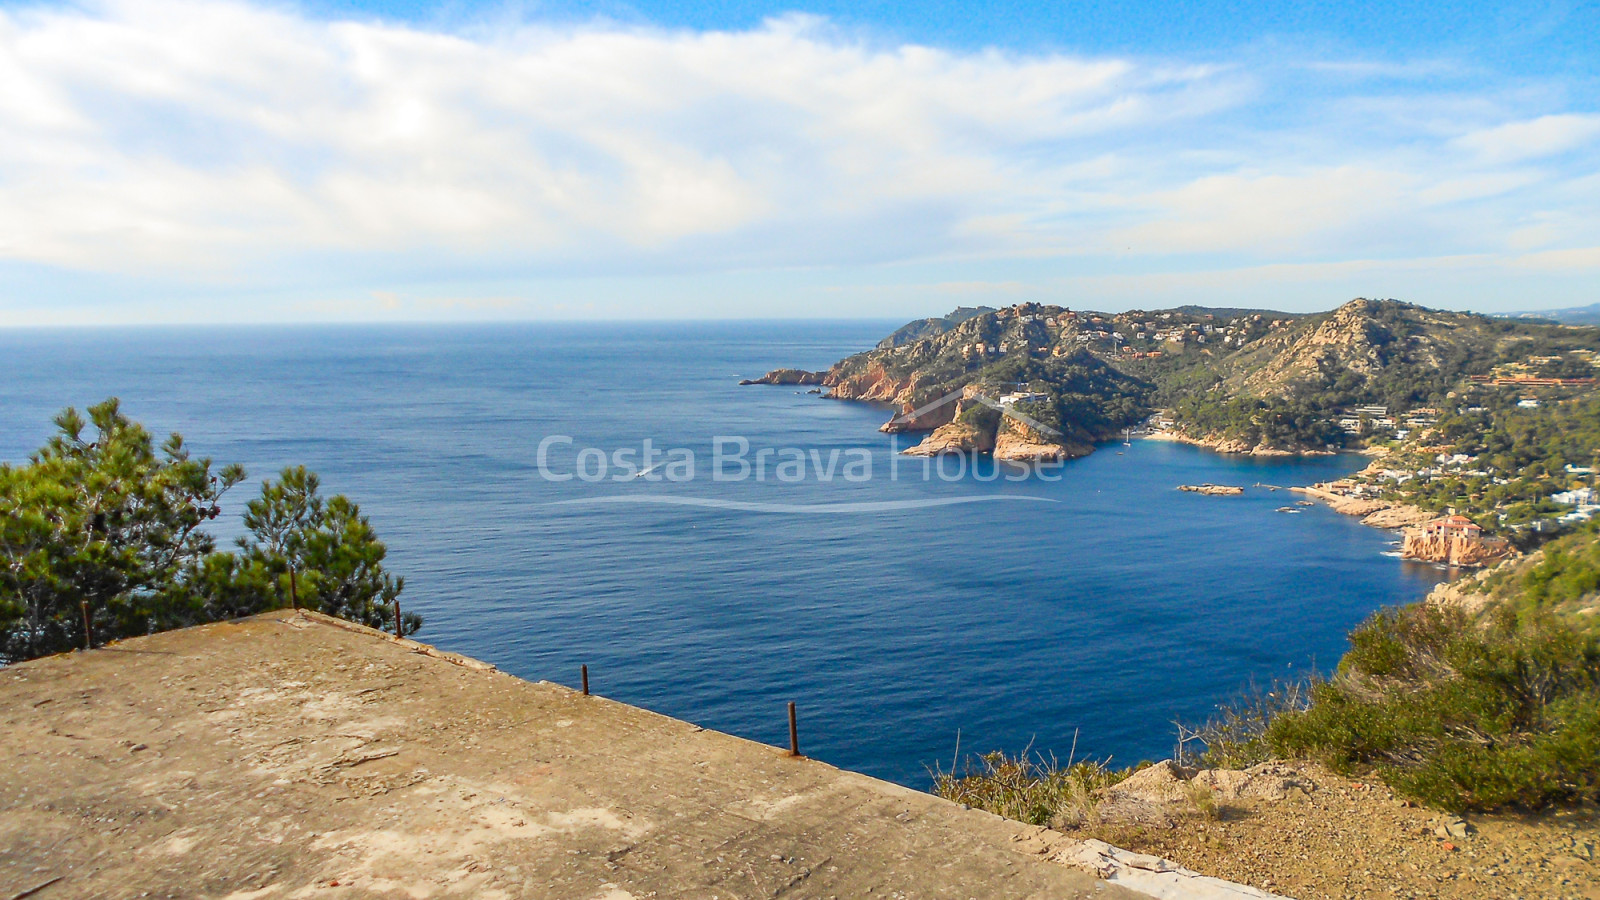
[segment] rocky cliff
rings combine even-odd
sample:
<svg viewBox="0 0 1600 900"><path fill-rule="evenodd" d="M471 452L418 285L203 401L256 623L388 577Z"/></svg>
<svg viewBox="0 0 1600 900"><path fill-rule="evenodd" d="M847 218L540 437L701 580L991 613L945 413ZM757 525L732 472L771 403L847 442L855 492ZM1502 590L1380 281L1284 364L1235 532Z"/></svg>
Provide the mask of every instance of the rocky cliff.
<svg viewBox="0 0 1600 900"><path fill-rule="evenodd" d="M1093 452L1093 445L1046 435L1022 421L1006 417L1000 424L993 452L996 459L1028 463L1045 463L1086 456Z"/></svg>
<svg viewBox="0 0 1600 900"><path fill-rule="evenodd" d="M936 429L915 446L901 452L906 455L928 457L958 453L990 453L996 450L996 438L993 432L972 424L961 422L951 422Z"/></svg>
<svg viewBox="0 0 1600 900"><path fill-rule="evenodd" d="M1454 566L1471 567L1481 566L1505 558L1511 551L1510 545L1504 540L1491 537L1443 536L1426 534L1423 529L1413 528L1405 531L1402 549L1402 558L1441 563Z"/></svg>

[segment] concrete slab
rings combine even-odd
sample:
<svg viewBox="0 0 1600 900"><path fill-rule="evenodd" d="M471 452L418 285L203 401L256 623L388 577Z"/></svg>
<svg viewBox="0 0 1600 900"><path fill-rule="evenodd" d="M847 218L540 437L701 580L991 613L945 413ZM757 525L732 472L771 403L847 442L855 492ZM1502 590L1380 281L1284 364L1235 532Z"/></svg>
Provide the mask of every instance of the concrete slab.
<svg viewBox="0 0 1600 900"><path fill-rule="evenodd" d="M134 640L0 670L0 899L102 897L316 898L324 897L633 898L1128 898L1140 896L1044 858L1039 830L761 745L555 685L529 683L476 663L330 619L284 612Z"/></svg>

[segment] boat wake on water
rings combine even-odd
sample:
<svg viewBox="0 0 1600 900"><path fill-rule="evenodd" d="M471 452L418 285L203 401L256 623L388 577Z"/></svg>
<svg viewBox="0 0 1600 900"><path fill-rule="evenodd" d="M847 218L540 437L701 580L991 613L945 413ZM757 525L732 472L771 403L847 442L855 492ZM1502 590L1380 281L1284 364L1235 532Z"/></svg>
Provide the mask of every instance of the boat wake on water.
<svg viewBox="0 0 1600 900"><path fill-rule="evenodd" d="M548 505L567 505L613 503L648 503L740 511L771 513L811 514L889 512L988 502L1023 501L1029 502L1056 503L1061 501L1049 498L1013 495L941 498L935 499L809 504L767 503L664 495L618 496L574 499L554 502Z"/></svg>

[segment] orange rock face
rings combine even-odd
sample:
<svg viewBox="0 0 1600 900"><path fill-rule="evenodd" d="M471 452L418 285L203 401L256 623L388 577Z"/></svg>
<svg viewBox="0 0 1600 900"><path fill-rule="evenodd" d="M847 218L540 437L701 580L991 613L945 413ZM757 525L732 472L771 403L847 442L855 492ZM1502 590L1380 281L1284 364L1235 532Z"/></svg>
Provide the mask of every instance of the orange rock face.
<svg viewBox="0 0 1600 900"><path fill-rule="evenodd" d="M1456 566L1480 566L1497 560L1509 554L1510 546L1503 538L1429 535L1420 529L1408 529L1405 533L1402 551L1403 558L1435 562Z"/></svg>

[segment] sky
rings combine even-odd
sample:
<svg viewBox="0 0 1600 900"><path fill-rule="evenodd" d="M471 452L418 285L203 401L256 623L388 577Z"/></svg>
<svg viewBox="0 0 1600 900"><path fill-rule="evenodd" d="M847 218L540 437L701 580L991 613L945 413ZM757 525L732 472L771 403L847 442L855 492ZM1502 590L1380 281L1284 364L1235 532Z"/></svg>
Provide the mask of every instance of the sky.
<svg viewBox="0 0 1600 900"><path fill-rule="evenodd" d="M962 2L435 3L346 0L292 3L113 0L76 3L0 1L0 326L357 321L919 317L966 305L1040 301L1109 311L1193 303L1312 311L1362 295L1489 312L1584 306L1600 299L1600 3Z"/></svg>

